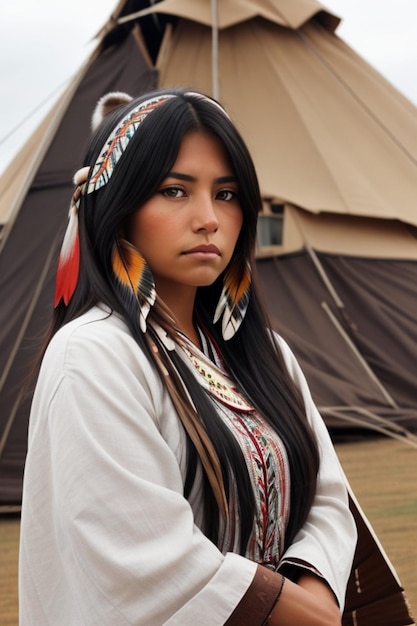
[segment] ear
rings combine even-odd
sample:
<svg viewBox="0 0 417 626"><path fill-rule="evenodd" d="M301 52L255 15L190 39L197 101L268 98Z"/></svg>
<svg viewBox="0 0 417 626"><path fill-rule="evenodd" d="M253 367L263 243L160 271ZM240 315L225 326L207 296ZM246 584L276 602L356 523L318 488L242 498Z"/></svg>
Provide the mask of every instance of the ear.
<svg viewBox="0 0 417 626"><path fill-rule="evenodd" d="M131 102L133 98L125 92L111 92L101 97L96 106L91 119L91 126L94 133L106 115L119 106Z"/></svg>

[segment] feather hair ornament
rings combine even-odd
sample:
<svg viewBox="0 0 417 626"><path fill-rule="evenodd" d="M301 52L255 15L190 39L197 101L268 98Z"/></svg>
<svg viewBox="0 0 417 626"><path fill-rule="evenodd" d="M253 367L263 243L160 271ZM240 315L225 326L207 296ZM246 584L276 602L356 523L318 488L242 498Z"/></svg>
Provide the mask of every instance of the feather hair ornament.
<svg viewBox="0 0 417 626"><path fill-rule="evenodd" d="M235 263L230 266L225 275L223 285L223 289L216 308L213 321L215 324L222 316L222 335L225 341L231 339L237 332L245 316L249 302L250 295L251 275L251 270L248 263L245 264L243 274L239 271L239 265Z"/></svg>
<svg viewBox="0 0 417 626"><path fill-rule="evenodd" d="M146 320L151 308L155 302L156 296L155 285L151 271L143 256L139 253L137 249L125 239L120 238L114 243L112 258L112 267L117 286L123 298L133 296L137 302L139 307L139 321L142 332L146 333Z"/></svg>
<svg viewBox="0 0 417 626"><path fill-rule="evenodd" d="M63 241L60 253L56 278L55 289L54 307L56 308L61 300L68 306L77 284L79 271L79 247L78 224L78 213L75 206L71 205L68 224Z"/></svg>
<svg viewBox="0 0 417 626"><path fill-rule="evenodd" d="M69 220L63 241L59 257L58 264L55 287L54 307L56 308L62 299L67 307L76 288L79 273L80 257L78 225L78 214L80 198L84 191L90 167L83 167L74 174L74 182L77 186L73 194L68 215Z"/></svg>

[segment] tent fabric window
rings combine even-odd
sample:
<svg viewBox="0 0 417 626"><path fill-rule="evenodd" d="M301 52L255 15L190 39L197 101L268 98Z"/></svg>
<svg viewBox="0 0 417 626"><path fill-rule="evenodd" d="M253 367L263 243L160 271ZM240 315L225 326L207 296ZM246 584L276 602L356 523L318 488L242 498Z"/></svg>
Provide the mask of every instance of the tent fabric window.
<svg viewBox="0 0 417 626"><path fill-rule="evenodd" d="M260 215L258 218L257 245L261 252L263 247L278 246L282 245L283 237L283 218L275 215Z"/></svg>
<svg viewBox="0 0 417 626"><path fill-rule="evenodd" d="M258 215L257 234L257 256L270 256L280 253L280 249L283 243L285 211L285 204L272 200L264 200L262 212Z"/></svg>

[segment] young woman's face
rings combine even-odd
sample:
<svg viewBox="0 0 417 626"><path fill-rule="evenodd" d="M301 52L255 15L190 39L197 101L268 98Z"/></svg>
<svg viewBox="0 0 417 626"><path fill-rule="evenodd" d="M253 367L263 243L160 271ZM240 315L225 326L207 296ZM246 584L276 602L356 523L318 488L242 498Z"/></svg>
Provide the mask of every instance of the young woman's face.
<svg viewBox="0 0 417 626"><path fill-rule="evenodd" d="M136 211L132 219L127 237L145 258L152 270L158 294L166 301L183 291L183 287L195 288L212 284L226 267L231 259L241 228L243 220L236 179L227 159L222 144L215 136L194 131L184 137L178 156L170 172L155 195Z"/></svg>

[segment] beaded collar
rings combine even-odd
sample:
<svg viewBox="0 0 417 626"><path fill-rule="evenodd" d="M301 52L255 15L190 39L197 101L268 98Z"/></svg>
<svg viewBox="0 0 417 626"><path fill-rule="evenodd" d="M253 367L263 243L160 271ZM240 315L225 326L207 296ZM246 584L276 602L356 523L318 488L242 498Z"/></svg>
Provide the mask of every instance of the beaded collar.
<svg viewBox="0 0 417 626"><path fill-rule="evenodd" d="M236 411L251 412L255 410L246 400L236 387L233 382L221 368L221 360L218 351L213 343L209 341L199 328L203 351L201 351L184 336L181 346L188 358L187 361L192 367L201 385L212 395L218 400ZM215 363L205 353L212 352Z"/></svg>

